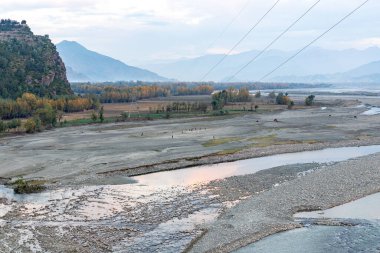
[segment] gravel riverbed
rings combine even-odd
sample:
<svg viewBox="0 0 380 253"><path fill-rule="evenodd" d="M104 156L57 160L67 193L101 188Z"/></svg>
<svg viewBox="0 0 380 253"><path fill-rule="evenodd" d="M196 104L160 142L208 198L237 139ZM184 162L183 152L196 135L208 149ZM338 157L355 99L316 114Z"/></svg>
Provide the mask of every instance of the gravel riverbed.
<svg viewBox="0 0 380 253"><path fill-rule="evenodd" d="M301 224L294 221L293 214L300 211L311 210L318 210L327 209L380 191L380 170L379 166L380 162L380 154L376 154L327 166L303 177L288 181L278 185L269 190L253 196L232 208L228 210L215 222L206 227L204 235L193 242L192 246L187 249L188 252L230 252L261 239L272 234L291 229L301 227ZM224 183L229 184L227 179Z"/></svg>

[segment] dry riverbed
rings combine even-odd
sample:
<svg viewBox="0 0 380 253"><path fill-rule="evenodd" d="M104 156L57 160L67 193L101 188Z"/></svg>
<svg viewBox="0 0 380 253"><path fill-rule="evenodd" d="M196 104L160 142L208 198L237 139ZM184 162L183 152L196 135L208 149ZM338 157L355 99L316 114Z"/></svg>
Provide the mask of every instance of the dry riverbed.
<svg viewBox="0 0 380 253"><path fill-rule="evenodd" d="M11 189L0 186L0 252L178 252L186 250L195 252L216 251L227 252L248 244L276 232L302 226L292 218L293 213L302 210L327 208L350 201L380 190L378 183L380 178L378 166L380 159L377 155L331 164L312 163L287 165L260 171L254 174L237 176L225 179L191 185L171 184L159 186L139 183L131 176L198 165L211 164L276 154L337 147L380 144L380 115L369 116L361 115L367 108L357 107L357 101L340 101L325 108L315 107L301 110L279 111L263 114L253 113L232 117L162 120L145 122L87 126L52 130L34 135L0 139L0 178L5 184L6 178L22 176L27 179L46 180L49 187L45 192L27 195L14 195Z"/></svg>

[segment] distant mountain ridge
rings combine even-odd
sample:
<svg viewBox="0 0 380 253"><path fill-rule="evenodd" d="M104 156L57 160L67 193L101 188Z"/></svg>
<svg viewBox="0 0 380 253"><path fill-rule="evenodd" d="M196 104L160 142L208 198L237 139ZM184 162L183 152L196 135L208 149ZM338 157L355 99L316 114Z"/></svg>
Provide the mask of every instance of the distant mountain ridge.
<svg viewBox="0 0 380 253"><path fill-rule="evenodd" d="M72 82L82 82L87 81L91 82L122 81L130 81L134 80L147 81L167 81L167 79L157 74L147 70L131 66L128 65L120 61L87 49L79 43L72 41L63 41L57 44L57 49L65 64L68 71L68 79Z"/></svg>
<svg viewBox="0 0 380 253"><path fill-rule="evenodd" d="M337 73L345 74L350 71L375 61L380 61L380 48L376 47L372 47L364 50L351 49L341 50L331 50L313 47L307 50L296 57L264 81L281 81L285 82L294 81L299 81L318 82L321 80L327 81L337 79L342 80ZM224 56L222 55L207 55L192 59L184 59L168 63L150 64L145 66L159 74L186 81L199 81L204 74L217 62ZM236 77L232 81L256 81L268 73L295 52L291 51L269 50L251 64ZM257 50L250 51L228 56L225 61L209 74L206 80L219 81L223 81L231 76L242 66L259 53ZM372 75L380 74L376 67L371 67L375 70ZM352 78L347 78L352 80L359 76L356 75ZM364 67L362 68L369 68L370 66Z"/></svg>

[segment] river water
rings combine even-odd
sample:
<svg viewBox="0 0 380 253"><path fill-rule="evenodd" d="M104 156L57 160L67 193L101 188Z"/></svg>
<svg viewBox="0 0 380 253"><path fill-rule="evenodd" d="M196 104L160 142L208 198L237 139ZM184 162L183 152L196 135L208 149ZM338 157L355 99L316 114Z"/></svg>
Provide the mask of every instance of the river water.
<svg viewBox="0 0 380 253"><path fill-rule="evenodd" d="M185 169L155 173L134 177L138 185L160 186L164 185L168 186L183 185L189 185L201 183L206 183L213 180L234 176L252 174L261 170L267 169L275 167L294 164L311 163L326 163L343 161L380 152L380 145L374 145L372 146L350 147L336 148L332 148L321 150L282 154L243 160L232 162L202 166L193 167Z"/></svg>
<svg viewBox="0 0 380 253"><path fill-rule="evenodd" d="M302 221L324 219L332 219L354 224L354 226L320 226L312 225L297 229L273 235L239 250L235 253L261 252L260 253L278 252L289 253L300 253L306 252L310 253L331 252L371 252L376 253L380 252L380 192L346 204L323 211L307 212L299 213L295 215L296 220Z"/></svg>
<svg viewBox="0 0 380 253"><path fill-rule="evenodd" d="M59 230L69 234L71 227L90 226L98 232L105 225L111 229L113 234L119 235L119 228L127 226L140 233L113 244L112 251L125 252L121 249L128 249L132 251L143 252L155 251L160 252L179 252L193 239L201 233L200 227L214 220L222 209L222 205L212 203L210 196L202 192L191 192L194 184L206 183L212 180L225 178L230 176L250 174L262 170L283 165L318 162L325 163L342 161L380 152L380 145L370 146L335 148L316 151L310 151L269 156L213 165L201 166L186 169L156 173L134 177L129 184L79 187L60 189L22 196L14 195L11 189L0 186L0 199L7 199L6 204L0 204L0 229L7 228L8 218L6 213L11 214L15 211L21 215L18 219L11 218L13 223L24 228L38 245L36 237L35 226L44 226L52 230L52 234ZM350 236L364 234L370 237L361 239L366 243L368 238L379 235L378 225L372 223L366 226L350 228L337 227L332 230L327 230L331 233L341 233L343 242L351 242ZM312 227L313 230L303 229L309 233L321 233L321 241L327 233L325 227ZM7 238L2 238L0 233L0 253L3 246L15 247ZM297 230L294 234L300 233L299 239L308 238L302 235L302 230ZM13 231L15 237L20 236ZM269 250L268 252L280 252ZM121 233L120 237L126 236Z"/></svg>

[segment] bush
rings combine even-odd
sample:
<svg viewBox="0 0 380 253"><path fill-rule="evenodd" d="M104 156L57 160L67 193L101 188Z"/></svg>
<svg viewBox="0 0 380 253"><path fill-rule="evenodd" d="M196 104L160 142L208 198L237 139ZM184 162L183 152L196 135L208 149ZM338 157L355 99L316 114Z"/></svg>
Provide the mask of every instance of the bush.
<svg viewBox="0 0 380 253"><path fill-rule="evenodd" d="M45 188L41 181L27 181L21 178L19 179L18 179L13 183L14 191L16 194L20 194L35 193L43 191Z"/></svg>
<svg viewBox="0 0 380 253"><path fill-rule="evenodd" d="M128 118L128 113L127 112L123 112L122 114L121 112L121 117L122 121L126 121Z"/></svg>
<svg viewBox="0 0 380 253"><path fill-rule="evenodd" d="M312 106L314 103L315 96L313 95L309 95L305 100L305 105L308 106Z"/></svg>
<svg viewBox="0 0 380 253"><path fill-rule="evenodd" d="M91 117L92 121L95 122L97 121L98 117L96 113L94 112L92 112Z"/></svg>
<svg viewBox="0 0 380 253"><path fill-rule="evenodd" d="M288 105L288 109L292 109L293 108L295 104L294 101L290 100L292 101L289 101Z"/></svg>
<svg viewBox="0 0 380 253"><path fill-rule="evenodd" d="M9 123L8 121L7 128L10 129L15 129L21 126L21 120L19 119L15 119L11 120Z"/></svg>
<svg viewBox="0 0 380 253"><path fill-rule="evenodd" d="M48 127L52 127L56 125L57 120L56 117L56 113L52 108L50 105L45 105L44 108L42 108L38 109L35 113L35 117L39 118L41 122L41 125Z"/></svg>
<svg viewBox="0 0 380 253"><path fill-rule="evenodd" d="M260 98L261 96L261 92L259 91L255 93L255 98Z"/></svg>
<svg viewBox="0 0 380 253"><path fill-rule="evenodd" d="M104 121L104 108L102 105L99 112L99 118L102 124Z"/></svg>
<svg viewBox="0 0 380 253"><path fill-rule="evenodd" d="M32 133L36 132L36 123L34 119L32 118L31 118L27 120L24 126L26 130L26 133Z"/></svg>
<svg viewBox="0 0 380 253"><path fill-rule="evenodd" d="M280 92L277 96L276 99L276 103L280 105L288 105L290 104L292 100L289 98L288 93L283 94L285 93Z"/></svg>
<svg viewBox="0 0 380 253"><path fill-rule="evenodd" d="M0 119L0 132L5 132L6 128L7 130L7 125L2 121Z"/></svg>
<svg viewBox="0 0 380 253"><path fill-rule="evenodd" d="M270 99L275 99L276 97L276 93L273 91L269 93L268 96Z"/></svg>

